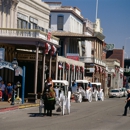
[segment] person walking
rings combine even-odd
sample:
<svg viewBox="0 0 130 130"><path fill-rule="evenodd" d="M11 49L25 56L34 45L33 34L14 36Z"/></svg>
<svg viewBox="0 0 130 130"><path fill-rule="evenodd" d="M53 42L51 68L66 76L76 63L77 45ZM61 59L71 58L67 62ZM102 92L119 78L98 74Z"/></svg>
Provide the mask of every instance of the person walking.
<svg viewBox="0 0 130 130"><path fill-rule="evenodd" d="M127 90L127 94L128 92L127 96L126 103L124 110L124 112L123 116L127 116L127 108L130 107L130 90Z"/></svg>
<svg viewBox="0 0 130 130"><path fill-rule="evenodd" d="M8 97L8 101L10 104L11 97L12 99L13 90L13 86L11 86L11 83L8 83L6 88L6 92Z"/></svg>

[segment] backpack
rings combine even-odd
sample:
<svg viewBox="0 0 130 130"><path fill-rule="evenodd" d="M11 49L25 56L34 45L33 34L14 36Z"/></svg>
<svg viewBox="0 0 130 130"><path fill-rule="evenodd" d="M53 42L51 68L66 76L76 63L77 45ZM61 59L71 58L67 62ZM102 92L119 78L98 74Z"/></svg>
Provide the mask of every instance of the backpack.
<svg viewBox="0 0 130 130"><path fill-rule="evenodd" d="M55 98L55 90L54 89L50 89L48 93L48 98L50 99L51 98Z"/></svg>

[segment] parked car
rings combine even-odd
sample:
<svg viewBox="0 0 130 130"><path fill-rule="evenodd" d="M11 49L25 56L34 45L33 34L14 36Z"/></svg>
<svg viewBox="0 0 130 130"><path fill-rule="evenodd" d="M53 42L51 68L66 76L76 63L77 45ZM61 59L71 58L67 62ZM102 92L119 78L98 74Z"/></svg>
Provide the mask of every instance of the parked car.
<svg viewBox="0 0 130 130"><path fill-rule="evenodd" d="M123 97L126 97L127 96L127 92L126 88L120 88L122 93Z"/></svg>
<svg viewBox="0 0 130 130"><path fill-rule="evenodd" d="M109 98L114 97L119 97L119 98L123 96L123 94L121 90L122 89L110 89L109 94Z"/></svg>

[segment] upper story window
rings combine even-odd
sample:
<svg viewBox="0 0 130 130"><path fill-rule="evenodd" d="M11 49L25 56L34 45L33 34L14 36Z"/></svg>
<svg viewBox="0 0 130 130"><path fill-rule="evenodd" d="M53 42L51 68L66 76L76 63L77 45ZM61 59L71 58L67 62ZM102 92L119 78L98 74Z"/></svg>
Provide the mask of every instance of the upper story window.
<svg viewBox="0 0 130 130"><path fill-rule="evenodd" d="M49 15L49 28L51 28L51 15Z"/></svg>
<svg viewBox="0 0 130 130"><path fill-rule="evenodd" d="M63 26L64 22L62 21L64 21L64 17L62 16L58 16L57 21L57 30L63 30Z"/></svg>
<svg viewBox="0 0 130 130"><path fill-rule="evenodd" d="M26 29L28 28L27 23L28 22L21 19L18 19L17 22L17 28Z"/></svg>
<svg viewBox="0 0 130 130"><path fill-rule="evenodd" d="M30 19L31 29L37 29L38 28L37 23L38 25L38 20L30 16Z"/></svg>
<svg viewBox="0 0 130 130"><path fill-rule="evenodd" d="M22 14L18 12L17 15L18 19L17 20L17 28L21 28L26 29L28 28L28 24L27 20L28 22L28 17L27 16Z"/></svg>

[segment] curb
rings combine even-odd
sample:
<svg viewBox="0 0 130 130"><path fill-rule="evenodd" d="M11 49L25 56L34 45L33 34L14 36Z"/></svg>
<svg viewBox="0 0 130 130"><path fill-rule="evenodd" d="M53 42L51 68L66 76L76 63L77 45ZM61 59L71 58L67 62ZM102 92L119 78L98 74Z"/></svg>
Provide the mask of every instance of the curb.
<svg viewBox="0 0 130 130"><path fill-rule="evenodd" d="M0 113L3 112L14 110L18 109L22 109L26 108L35 107L39 106L39 104L30 104L26 105L22 105L9 107L4 108L0 108Z"/></svg>
<svg viewBox="0 0 130 130"><path fill-rule="evenodd" d="M14 110L18 109L18 106L15 106L13 107L2 108L1 107L0 112L4 112L12 110Z"/></svg>
<svg viewBox="0 0 130 130"><path fill-rule="evenodd" d="M18 109L21 109L26 108L39 106L39 104L30 104L28 105L24 105L18 106Z"/></svg>

